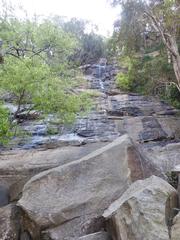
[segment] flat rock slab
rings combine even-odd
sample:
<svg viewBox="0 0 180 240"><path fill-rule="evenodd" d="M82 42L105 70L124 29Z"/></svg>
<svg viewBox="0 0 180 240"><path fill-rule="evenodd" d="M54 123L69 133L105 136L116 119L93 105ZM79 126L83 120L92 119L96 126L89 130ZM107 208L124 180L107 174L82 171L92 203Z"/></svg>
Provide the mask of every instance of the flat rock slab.
<svg viewBox="0 0 180 240"><path fill-rule="evenodd" d="M109 97L108 102L109 100L109 104L107 110L109 114L109 115L118 116L134 116L132 117L141 116L151 116L154 114L166 116L165 115L171 116L169 115L176 115L178 111L175 108L171 107L167 104L152 97L148 97L135 94L120 94L118 95Z"/></svg>
<svg viewBox="0 0 180 240"><path fill-rule="evenodd" d="M72 237L65 238L63 239L71 240L111 240L111 239L110 235L106 232L102 231L98 232L97 232L86 235L79 237L74 237L76 238ZM51 234L47 236L46 234L44 235L42 235L42 240L50 239L53 240L63 240L62 235L60 234L56 231L51 230Z"/></svg>
<svg viewBox="0 0 180 240"><path fill-rule="evenodd" d="M139 180L132 184L129 188L120 198L110 205L108 209L104 212L103 216L109 220L109 228L114 240L147 240L170 240L169 235L168 226L171 227L171 222L176 213L174 209L178 207L178 196L176 190L164 180L156 176L152 176L144 180Z"/></svg>
<svg viewBox="0 0 180 240"><path fill-rule="evenodd" d="M134 146L126 134L113 142L81 159L39 174L32 178L24 187L22 197L18 203L27 213L34 222L43 229L55 227L59 225L62 233L67 224L70 224L70 221L78 221L82 222L82 218L89 216L89 225L93 225L96 227L98 220L101 216L105 208L107 208L109 204L120 196L128 187L133 181L143 178L142 168L134 176L131 171L135 166L131 165L134 159L134 163L139 160L137 155L132 155L132 149ZM78 236L85 235L83 229L79 229ZM71 236L71 229L69 228L69 233ZM77 223L72 226L76 228ZM77 231L73 230L72 234ZM88 230L88 222L86 227ZM64 234L68 234L66 230ZM140 168L140 164L137 166ZM76 237L72 235L71 237Z"/></svg>
<svg viewBox="0 0 180 240"><path fill-rule="evenodd" d="M164 142L165 143L161 142L157 143L152 143L144 144L139 147L139 150L144 157L148 161L154 166L156 166L155 168L159 171L165 176L167 173L172 171L176 165L180 164L180 142Z"/></svg>
<svg viewBox="0 0 180 240"><path fill-rule="evenodd" d="M18 199L22 191L23 187L28 180L35 175L43 171L62 165L80 158L103 146L104 146L108 143L93 143L82 146L78 147L68 146L55 149L38 150L24 151L26 150L5 152L0 155L0 183L3 189L9 189L10 200L13 201ZM7 203L7 194L3 190L3 195L0 195L0 203L5 201L5 197ZM2 196L4 200L1 200ZM1 186L0 191L1 193Z"/></svg>
<svg viewBox="0 0 180 240"><path fill-rule="evenodd" d="M174 139L180 139L180 118L173 116L152 116L144 117L140 116L142 117L127 117L124 121L124 129L134 141L140 143L152 141L158 141Z"/></svg>

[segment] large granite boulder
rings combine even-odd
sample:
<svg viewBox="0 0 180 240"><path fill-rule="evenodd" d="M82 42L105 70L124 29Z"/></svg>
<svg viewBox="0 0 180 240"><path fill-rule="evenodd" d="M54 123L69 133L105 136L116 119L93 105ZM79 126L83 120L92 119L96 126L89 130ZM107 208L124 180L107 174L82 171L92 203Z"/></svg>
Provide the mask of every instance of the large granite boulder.
<svg viewBox="0 0 180 240"><path fill-rule="evenodd" d="M169 230L171 226L173 217L175 216L175 212L174 208L178 207L178 199L176 190L164 180L156 176L152 176L144 180L137 181L130 186L128 190L105 211L103 215L109 222L108 224L114 240L169 240Z"/></svg>
<svg viewBox="0 0 180 240"><path fill-rule="evenodd" d="M167 173L169 174L176 165L180 164L180 142L162 142L164 141L160 142L150 143L144 144L139 146L139 150L144 157L145 158L150 162L166 177Z"/></svg>
<svg viewBox="0 0 180 240"><path fill-rule="evenodd" d="M10 198L10 201L18 200L21 194L23 187L28 180L35 175L41 172L52 168L57 167L80 158L101 147L108 143L93 143L78 147L69 146L53 149L39 150L33 150L29 151L25 150L17 151L2 152L0 158L0 206L8 203L8 199Z"/></svg>
<svg viewBox="0 0 180 240"><path fill-rule="evenodd" d="M99 231L101 232L97 232L86 235L79 237L69 237L65 239L69 240L111 240L111 239L110 235L107 232L103 231ZM42 239L43 240L48 240L46 239L55 240L63 240L62 235L61 235L57 232L55 231L54 233L52 230L51 235L43 234L41 235Z"/></svg>
<svg viewBox="0 0 180 240"><path fill-rule="evenodd" d="M79 160L64 165L41 173L35 176L25 185L22 197L18 203L27 213L32 220L42 228L40 229L56 228L56 231L62 238L80 236L99 231L104 224L101 216L105 209L126 190L133 181L143 178L142 162L139 155L135 152L133 144L126 134L113 142L103 147Z"/></svg>

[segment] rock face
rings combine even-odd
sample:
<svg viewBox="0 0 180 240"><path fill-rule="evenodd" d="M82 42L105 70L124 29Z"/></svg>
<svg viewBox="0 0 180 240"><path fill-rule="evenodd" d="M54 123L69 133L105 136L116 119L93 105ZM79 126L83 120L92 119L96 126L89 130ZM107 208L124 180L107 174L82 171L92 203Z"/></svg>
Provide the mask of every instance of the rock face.
<svg viewBox="0 0 180 240"><path fill-rule="evenodd" d="M95 233L84 236L79 238L79 240L110 240L110 239L109 235L105 232L97 232L99 233Z"/></svg>
<svg viewBox="0 0 180 240"><path fill-rule="evenodd" d="M109 219L109 227L112 234L114 240L146 240L144 239L153 240L169 240L168 226L171 222L175 214L173 208L176 208L178 204L178 199L176 190L170 185L165 181L153 175L152 177L142 180L137 181L131 185L129 189L104 212L103 216L107 219Z"/></svg>
<svg viewBox="0 0 180 240"><path fill-rule="evenodd" d="M16 200L20 197L23 187L28 180L35 175L41 172L64 164L74 160L78 159L103 146L107 144L104 143L98 143L94 144L88 144L84 146L76 147L71 146L54 149L48 149L45 151L25 151L27 150L22 151L6 152L0 155L0 161L0 206L7 205L10 197L10 201Z"/></svg>
<svg viewBox="0 0 180 240"><path fill-rule="evenodd" d="M107 111L110 118L115 120L118 128L120 132L125 131L133 140L138 146L139 150L145 159L151 164L156 165L156 169L158 169L165 177L166 173L172 170L176 164L180 164L180 141L179 143L180 135L180 119L177 110L163 102L158 100L151 97L147 97L133 94L118 94L120 95L112 96L108 97L108 104ZM155 172L154 175L158 175Z"/></svg>
<svg viewBox="0 0 180 240"><path fill-rule="evenodd" d="M174 218L173 223L173 225L171 231L171 240L179 240L180 238L180 213Z"/></svg>
<svg viewBox="0 0 180 240"><path fill-rule="evenodd" d="M119 197L128 187L132 182L132 181L143 178L143 173L141 167L140 169L141 163L137 164L137 169L136 174L132 173L132 169L136 169L132 164L132 160L136 163L141 160L135 154L132 159L132 151L133 145L127 135L124 135L113 142L79 160L48 171L46 171L33 177L24 187L22 198L20 199L19 204L28 214L33 221L34 221L43 229L59 226L56 230L60 236L71 237L75 237L72 235L76 232L76 236L80 236L94 232L94 230L99 224L99 228L101 228L103 224L102 219L100 218L104 210L111 202Z"/></svg>
<svg viewBox="0 0 180 240"><path fill-rule="evenodd" d="M9 202L9 192L7 188L3 186L0 186L0 207L7 205Z"/></svg>
<svg viewBox="0 0 180 240"><path fill-rule="evenodd" d="M72 237L73 238L69 237L65 239L69 240L112 240L110 236L107 232L103 231L99 232L98 232L82 236L83 237L74 237L76 238ZM45 239L42 235L42 239L44 240L48 239L53 240L62 240L62 237L57 231L56 235L54 231L54 234L48 235L48 237L45 233Z"/></svg>
<svg viewBox="0 0 180 240"><path fill-rule="evenodd" d="M20 230L19 217L20 213L18 209L15 205L11 204L4 207L0 208L0 239L3 240L19 240L19 234Z"/></svg>

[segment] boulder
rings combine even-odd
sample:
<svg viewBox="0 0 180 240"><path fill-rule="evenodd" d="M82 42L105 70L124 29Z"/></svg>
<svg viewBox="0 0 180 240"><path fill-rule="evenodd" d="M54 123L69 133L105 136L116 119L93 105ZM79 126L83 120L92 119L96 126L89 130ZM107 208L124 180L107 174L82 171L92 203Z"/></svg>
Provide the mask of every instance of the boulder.
<svg viewBox="0 0 180 240"><path fill-rule="evenodd" d="M169 240L169 229L172 223L172 220L175 214L176 214L174 208L176 208L178 204L178 198L176 190L164 180L156 176L152 176L144 180L139 180L132 184L129 188L120 198L110 205L103 215L108 221L109 230L112 235L114 240L147 240Z"/></svg>
<svg viewBox="0 0 180 240"><path fill-rule="evenodd" d="M174 218L173 223L173 225L171 229L171 240L179 240L180 238L180 213Z"/></svg>
<svg viewBox="0 0 180 240"><path fill-rule="evenodd" d="M19 225L20 214L19 210L15 205L11 204L4 207L0 208L0 239L3 240L19 240L20 224Z"/></svg>
<svg viewBox="0 0 180 240"><path fill-rule="evenodd" d="M140 156L135 152L133 144L126 134L111 143L103 147L79 160L64 165L41 173L33 177L25 186L23 190L23 194L18 204L25 210L31 219L43 229L51 228L59 226L59 235L68 234L73 237L74 232L77 230L77 236L93 233L98 224L101 230L102 225L101 216L104 211L110 204L113 201L123 194L123 193L133 181L144 178Z"/></svg>
<svg viewBox="0 0 180 240"><path fill-rule="evenodd" d="M48 234L44 232L45 233L41 235L43 240L51 239L52 240L60 240L64 239L73 240L111 240L111 238L109 234L107 232L103 231L98 232L94 233L93 233L79 237L75 237L74 239L74 237L62 238L62 235L55 231L51 230L51 234Z"/></svg>
<svg viewBox="0 0 180 240"><path fill-rule="evenodd" d="M145 158L157 168L160 172L164 174L164 176L165 176L172 171L172 170L176 165L180 164L180 157L179 159L180 153L180 142L166 142L161 141L163 142L147 143L140 146L139 145L139 150L144 157Z"/></svg>
<svg viewBox="0 0 180 240"><path fill-rule="evenodd" d="M1 185L0 190L0 204L6 205L8 201L8 197L10 197L10 201L18 200L21 194L23 187L28 180L35 175L41 172L64 164L74 160L78 159L103 146L107 144L103 143L95 143L97 144L91 143L93 144L89 144L82 146L78 147L72 146L68 146L55 149L37 150L32 150L28 151L26 150L16 151L2 152L0 156L0 181Z"/></svg>

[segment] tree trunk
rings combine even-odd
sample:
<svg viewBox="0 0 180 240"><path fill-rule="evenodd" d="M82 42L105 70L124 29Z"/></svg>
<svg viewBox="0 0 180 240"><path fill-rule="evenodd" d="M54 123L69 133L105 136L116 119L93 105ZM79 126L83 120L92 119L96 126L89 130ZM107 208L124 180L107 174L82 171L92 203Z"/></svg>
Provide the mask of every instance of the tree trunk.
<svg viewBox="0 0 180 240"><path fill-rule="evenodd" d="M178 49L178 47L176 41L174 37L169 37L169 40L170 46L172 50L172 59L173 67L177 82L177 87L180 92L180 55Z"/></svg>
<svg viewBox="0 0 180 240"><path fill-rule="evenodd" d="M180 93L180 54L178 48L178 47L175 36L168 32L168 30L164 28L165 27L161 25L159 21L153 13L154 12L149 11L145 11L146 16L148 17L151 22L154 29L159 33L166 48L172 59L172 62L174 71L176 78L176 79L173 83L177 88L179 91Z"/></svg>

